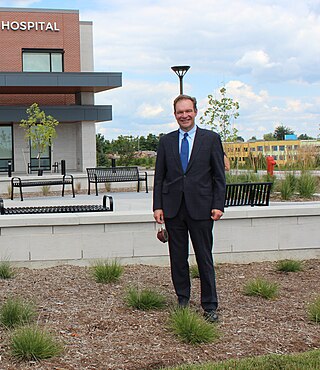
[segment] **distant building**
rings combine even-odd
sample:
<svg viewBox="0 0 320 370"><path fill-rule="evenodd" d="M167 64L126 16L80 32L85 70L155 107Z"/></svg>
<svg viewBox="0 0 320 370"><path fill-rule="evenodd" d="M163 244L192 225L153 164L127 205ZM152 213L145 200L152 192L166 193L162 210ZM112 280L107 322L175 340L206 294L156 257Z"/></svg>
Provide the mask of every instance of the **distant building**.
<svg viewBox="0 0 320 370"><path fill-rule="evenodd" d="M320 154L320 140L277 140L272 141L256 140L256 141L224 143L224 148L228 157L232 162L236 161L240 164L245 164L251 155L252 158L272 156L276 160L279 165L298 160L298 156L305 156L307 153L315 156Z"/></svg>
<svg viewBox="0 0 320 370"><path fill-rule="evenodd" d="M92 21L79 21L79 10L0 8L0 171L7 171L8 162L12 162L13 172L25 172L29 163L35 162L37 153L33 151L31 144L24 141L24 131L19 125L21 119L26 117L26 110L32 103L38 103L40 108L61 122L57 127L57 136L52 147L42 155L42 165L51 171L53 164L64 159L68 170L83 172L86 168L96 166L95 122L112 120L112 107L108 105L94 105L94 94L122 86L122 73L93 72L93 58Z"/></svg>

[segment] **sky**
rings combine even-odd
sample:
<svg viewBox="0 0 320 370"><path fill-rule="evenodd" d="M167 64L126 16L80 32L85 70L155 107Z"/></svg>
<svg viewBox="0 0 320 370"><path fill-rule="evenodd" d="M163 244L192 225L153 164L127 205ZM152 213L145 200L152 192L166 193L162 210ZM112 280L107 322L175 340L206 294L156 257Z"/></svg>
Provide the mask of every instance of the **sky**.
<svg viewBox="0 0 320 370"><path fill-rule="evenodd" d="M93 22L95 72L122 72L122 87L104 92L95 95L95 104L111 104L113 108L113 121L97 123L97 131L109 140L115 139L120 135L145 136L151 133L156 135L174 130L178 127L173 115L172 101L179 93L179 79L170 68L176 65L189 65L190 67L183 80L183 93L197 97L198 103L198 119L208 106L208 94L220 99L219 91L224 85L228 96L239 103L239 117L232 124L238 129L238 135L247 140L254 136L259 139L280 125L287 126L298 135L303 133L316 138L320 133L320 0L196 0L92 0L80 1L20 0L0 1L0 7L63 9L79 9L80 20Z"/></svg>

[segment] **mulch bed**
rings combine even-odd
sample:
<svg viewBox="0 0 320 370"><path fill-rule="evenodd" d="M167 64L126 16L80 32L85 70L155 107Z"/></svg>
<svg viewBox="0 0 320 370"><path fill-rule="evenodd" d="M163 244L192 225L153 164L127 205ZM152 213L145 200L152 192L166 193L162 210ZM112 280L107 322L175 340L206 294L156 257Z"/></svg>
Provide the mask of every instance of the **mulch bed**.
<svg viewBox="0 0 320 370"><path fill-rule="evenodd" d="M202 363L213 361L274 353L279 354L307 351L320 347L320 325L309 321L306 308L320 293L319 277L320 273L320 260L304 260L304 271L293 273L280 273L275 270L275 263L269 262L245 264L220 264L217 268L217 284L220 301L219 312L220 320L218 326L221 336L215 343L194 346L183 343L171 333L167 326L170 309L175 302L175 296L172 287L169 268L143 265L128 265L118 284L98 284L91 277L89 268L66 265L41 269L17 268L15 278L8 280L0 280L0 305L10 296L18 296L35 302L38 309L38 323L54 334L64 345L65 350L61 356L39 362L20 363L10 356L9 345L10 332L0 327L0 370L42 369L46 370L87 369L124 369L129 370L154 369L181 364ZM166 308L159 311L153 310L144 312L127 307L124 301L124 294L130 285L159 289L167 298L168 304ZM250 278L262 277L279 284L279 297L274 300L245 296L243 292L243 286ZM191 307L200 313L199 280L193 279Z"/></svg>

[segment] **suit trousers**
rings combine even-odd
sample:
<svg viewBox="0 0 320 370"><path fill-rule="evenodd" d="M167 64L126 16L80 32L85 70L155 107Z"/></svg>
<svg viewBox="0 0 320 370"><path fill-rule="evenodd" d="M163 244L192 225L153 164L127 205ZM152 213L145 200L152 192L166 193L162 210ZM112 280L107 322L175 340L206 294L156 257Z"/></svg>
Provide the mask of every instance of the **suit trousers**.
<svg viewBox="0 0 320 370"><path fill-rule="evenodd" d="M165 223L169 236L169 248L171 268L171 274L174 287L179 301L185 301L190 299L191 287L188 258L189 256L189 233L192 242L199 270L201 289L201 305L204 310L213 310L217 309L218 303L216 288L215 275L212 253L213 238L212 233L213 223L213 219L201 220L195 220L190 217L183 197L183 199L178 214L173 218L165 218Z"/></svg>

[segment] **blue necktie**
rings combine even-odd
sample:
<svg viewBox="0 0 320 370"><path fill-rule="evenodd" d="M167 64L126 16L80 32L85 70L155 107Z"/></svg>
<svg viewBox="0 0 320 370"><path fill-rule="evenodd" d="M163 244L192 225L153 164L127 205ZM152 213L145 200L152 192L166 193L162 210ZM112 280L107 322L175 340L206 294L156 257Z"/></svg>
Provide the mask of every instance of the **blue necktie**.
<svg viewBox="0 0 320 370"><path fill-rule="evenodd" d="M189 145L187 137L188 137L188 133L184 133L184 136L182 140L181 147L180 155L183 171L186 172L187 164L188 166L189 150Z"/></svg>

